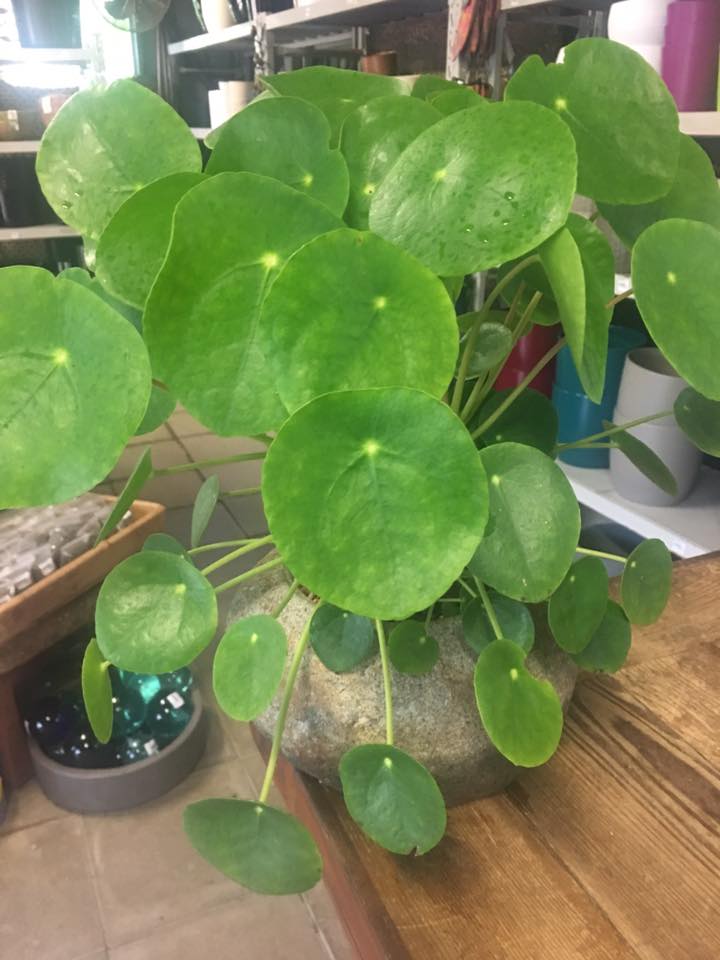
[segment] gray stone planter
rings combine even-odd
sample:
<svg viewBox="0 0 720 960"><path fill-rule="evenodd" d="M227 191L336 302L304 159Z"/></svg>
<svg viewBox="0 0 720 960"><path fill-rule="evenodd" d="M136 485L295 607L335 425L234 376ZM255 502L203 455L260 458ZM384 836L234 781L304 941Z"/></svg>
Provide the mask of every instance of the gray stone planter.
<svg viewBox="0 0 720 960"><path fill-rule="evenodd" d="M449 804L504 790L520 770L499 754L487 737L477 712L472 681L474 658L462 639L461 621L457 616L435 621L432 630L440 646L440 659L429 675L414 677L393 673L395 743L428 767L436 778ZM384 705L381 670L378 658L354 672L340 675L330 672L309 649L301 666L283 737L282 752L297 768L338 789L338 762L350 747L369 742L384 742ZM552 681L565 709L571 698L579 670L541 629L526 664L535 676ZM253 613L269 613L282 599L289 581L279 573L250 582L235 599L229 615L230 622ZM310 601L298 591L280 617L293 650L312 608ZM271 738L278 709L278 699L254 724L264 736Z"/></svg>

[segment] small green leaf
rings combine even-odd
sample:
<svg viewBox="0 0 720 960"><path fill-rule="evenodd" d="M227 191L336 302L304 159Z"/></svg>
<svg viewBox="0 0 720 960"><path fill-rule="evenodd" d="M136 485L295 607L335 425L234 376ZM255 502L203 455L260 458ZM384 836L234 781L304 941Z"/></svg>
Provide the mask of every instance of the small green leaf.
<svg viewBox="0 0 720 960"><path fill-rule="evenodd" d="M149 550L176 554L182 556L188 556L185 547L175 538L164 533L153 533L148 536L143 545L142 550L145 551Z"/></svg>
<svg viewBox="0 0 720 960"><path fill-rule="evenodd" d="M606 610L608 597L608 575L605 566L598 557L585 557L572 566L562 583L550 599L548 607L548 622L554 637L560 647L570 653L578 653L588 644L603 618Z"/></svg>
<svg viewBox="0 0 720 960"><path fill-rule="evenodd" d="M664 543L657 539L649 539L638 545L628 557L621 580L621 594L622 604L629 619L634 625L649 625L658 620L664 610L670 595L672 572L672 557Z"/></svg>
<svg viewBox="0 0 720 960"><path fill-rule="evenodd" d="M525 653L519 646L508 640L495 640L484 649L477 660L474 677L476 699L483 726L494 745L505 757L518 766L535 767L545 763L556 750L561 736L563 721L562 706L554 689L548 681L536 679L524 666Z"/></svg>
<svg viewBox="0 0 720 960"><path fill-rule="evenodd" d="M316 654L326 668L338 674L352 671L377 653L377 638L373 622L366 617L353 614L327 603L318 607L312 617L310 629L310 642Z"/></svg>
<svg viewBox="0 0 720 960"><path fill-rule="evenodd" d="M439 649L437 641L427 632L422 622L415 620L407 620L394 627L389 636L388 645L388 653L393 666L400 673L416 676L426 674L433 668L439 657Z"/></svg>
<svg viewBox="0 0 720 960"><path fill-rule="evenodd" d="M680 393L674 404L674 413L678 425L694 444L702 451L714 456L720 456L720 401L707 399L692 388L687 388Z"/></svg>
<svg viewBox="0 0 720 960"><path fill-rule="evenodd" d="M489 102L476 93L471 87L456 85L455 90L446 90L438 92L428 98L430 104L443 115L448 115L462 110L476 107Z"/></svg>
<svg viewBox="0 0 720 960"><path fill-rule="evenodd" d="M480 326L474 351L470 361L468 372L469 377L476 377L502 362L509 353L513 344L512 333L504 324L492 321L487 321ZM460 318L456 321L461 328L466 324L472 325L477 314L471 313Z"/></svg>
<svg viewBox="0 0 720 960"><path fill-rule="evenodd" d="M509 441L537 448L549 456L554 454L558 433L558 417L555 408L549 399L537 391L529 388L522 392L478 440L479 445L488 446ZM476 414L471 418L470 427L474 429L487 419L506 399L512 391L508 389L492 392Z"/></svg>
<svg viewBox="0 0 720 960"><path fill-rule="evenodd" d="M220 489L220 483L217 475L212 475L205 480L199 490L194 503L191 522L191 546L196 547L202 539L218 500Z"/></svg>
<svg viewBox="0 0 720 960"><path fill-rule="evenodd" d="M232 624L221 639L213 661L213 689L219 705L226 714L238 721L251 721L265 711L270 704L282 680L287 654L287 639L283 629L276 619L266 614L247 617Z"/></svg>
<svg viewBox="0 0 720 960"><path fill-rule="evenodd" d="M317 104L328 99L331 92L334 99L352 100L356 103L364 103L376 97L406 93L406 83L400 78L320 65L280 73L262 76L264 86L283 96L299 98Z"/></svg>
<svg viewBox="0 0 720 960"><path fill-rule="evenodd" d="M412 97L423 99L427 99L441 92L457 90L459 85L456 82L449 80L438 74L423 74L418 76L413 85L411 92Z"/></svg>
<svg viewBox="0 0 720 960"><path fill-rule="evenodd" d="M115 297L104 288L100 281L86 270L79 267L70 267L58 273L58 280L75 282L96 295L132 324L138 332L142 335L142 312L119 299Z"/></svg>
<svg viewBox="0 0 720 960"><path fill-rule="evenodd" d="M572 659L583 669L612 673L617 671L625 662L631 643L631 627L623 610L615 601L609 600L603 619L589 642L581 652L572 655Z"/></svg>
<svg viewBox="0 0 720 960"><path fill-rule="evenodd" d="M94 638L87 647L83 658L81 676L83 700L89 723L96 738L102 743L108 743L112 735L113 717L112 687L108 671L109 664L102 655Z"/></svg>
<svg viewBox="0 0 720 960"><path fill-rule="evenodd" d="M143 551L126 559L111 571L101 587L96 607L96 627L98 644L104 657L119 668L133 672L158 674L171 672L189 664L212 640L217 624L217 605L214 591L203 575L181 556L165 552Z"/></svg>
<svg viewBox="0 0 720 960"><path fill-rule="evenodd" d="M243 886L260 894L280 895L302 893L315 885L322 876L322 861L316 845L307 829L290 814L258 802L233 799L208 799L191 804L184 811L184 827L191 844L200 855L222 873Z"/></svg>
<svg viewBox="0 0 720 960"><path fill-rule="evenodd" d="M350 815L370 838L389 851L400 854L424 854L437 844L445 833L446 813L443 798L437 784L427 769L402 750L388 745L368 744L353 748L343 755L339 769L345 803Z"/></svg>
<svg viewBox="0 0 720 960"><path fill-rule="evenodd" d="M488 595L501 628L503 638L516 644L527 654L532 648L535 636L534 622L530 611L524 604L488 589ZM464 638L470 647L479 655L495 638L494 632L481 598L472 598L463 609L462 618Z"/></svg>
<svg viewBox="0 0 720 960"><path fill-rule="evenodd" d="M95 542L95 546L113 532L118 523L126 512L132 505L142 488L151 476L153 471L151 448L147 446L142 452L132 472L99 533Z"/></svg>
<svg viewBox="0 0 720 960"><path fill-rule="evenodd" d="M612 435L612 441L643 475L670 496L677 496L678 490L675 478L667 467L652 449L631 434L626 431L620 431ZM603 429L608 429L615 425L608 421L603 420Z"/></svg>
<svg viewBox="0 0 720 960"><path fill-rule="evenodd" d="M136 437L153 431L163 424L174 411L176 404L174 396L165 388L153 383L151 389L150 399L142 421L135 432Z"/></svg>

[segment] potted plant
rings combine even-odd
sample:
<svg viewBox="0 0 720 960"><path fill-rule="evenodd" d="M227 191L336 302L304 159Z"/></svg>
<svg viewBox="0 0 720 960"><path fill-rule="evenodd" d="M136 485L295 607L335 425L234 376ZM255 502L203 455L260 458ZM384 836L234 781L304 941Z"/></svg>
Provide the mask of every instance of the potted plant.
<svg viewBox="0 0 720 960"><path fill-rule="evenodd" d="M584 391L595 402L601 399L613 292L613 257L594 223L569 212L576 190L592 198L621 235L631 235L634 293L651 336L689 386L673 405L679 425L703 450L720 454L720 335L713 323L720 270L720 205L711 167L678 131L677 110L659 78L636 53L609 41L590 39L571 44L561 67L529 58L510 81L503 103L490 103L430 77L415 82L317 67L266 78L266 93L216 134L205 170L191 132L166 104L130 80L79 93L63 107L45 134L36 166L46 197L94 253L94 275L58 277L24 266L0 271L0 446L5 506L47 503L74 495L103 479L142 417L161 422L178 397L192 414L221 436L258 436L267 449L226 460L260 459L269 536L232 544L198 545L220 487L208 480L197 499L189 551L167 537L118 565L102 585L83 679L88 709L99 733L107 737L108 667L160 674L188 664L210 643L217 627L217 594L250 583L257 603L227 629L215 654L214 685L219 704L235 719L275 719L267 774L258 800L208 799L187 809L186 829L195 848L223 872L258 892L285 893L308 889L321 875L320 855L304 825L266 802L297 682L303 683L302 702L312 704L314 675L356 668L383 705L383 735L345 751L337 773L349 811L370 837L392 851L424 853L441 839L445 826L444 800L432 772L408 753L406 727L395 746L394 690L430 692L447 656L457 658L455 684L469 696L466 724L514 769L546 762L557 747L576 669L617 670L629 649L631 624L649 624L661 614L670 588L671 557L660 541L642 543L626 562L618 603L610 598L602 558L578 547L581 515L571 487L555 461L557 422L549 400L525 388L567 341ZM495 378L514 344L536 322L562 325L563 334L515 389L493 392ZM619 425L609 424L582 446L617 446L661 485L674 483L664 466ZM453 303L464 274L497 268L495 284L479 312L456 317ZM213 588L206 576L237 556L271 547L254 568ZM119 501L122 508L150 476L193 466L155 469L146 450ZM195 562L208 548L225 551L201 570Z"/></svg>

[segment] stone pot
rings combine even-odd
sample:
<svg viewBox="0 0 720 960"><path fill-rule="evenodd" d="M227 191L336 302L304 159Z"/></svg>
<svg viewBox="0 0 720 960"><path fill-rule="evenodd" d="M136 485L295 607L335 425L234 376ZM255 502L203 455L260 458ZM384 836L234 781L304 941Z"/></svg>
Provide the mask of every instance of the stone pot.
<svg viewBox="0 0 720 960"><path fill-rule="evenodd" d="M460 617L436 619L432 631L440 646L440 658L428 676L415 677L392 673L396 744L425 765L436 778L448 804L502 791L521 771L496 751L484 731L476 706L472 681L475 657L463 641ZM339 788L338 765L343 753L361 743L385 742L383 685L379 657L349 674L331 673L308 648L301 665L283 736L282 753L298 768L334 788ZM566 709L574 691L578 670L573 661L557 647L546 629L538 629L535 646L527 660L528 669L537 677L551 681ZM235 599L228 617L229 622L256 613L269 613L281 602L290 580L284 574L274 573L249 583ZM313 606L307 597L300 592L295 594L280 617L293 651ZM269 739L272 735L279 705L279 696L265 713L254 722L258 731Z"/></svg>

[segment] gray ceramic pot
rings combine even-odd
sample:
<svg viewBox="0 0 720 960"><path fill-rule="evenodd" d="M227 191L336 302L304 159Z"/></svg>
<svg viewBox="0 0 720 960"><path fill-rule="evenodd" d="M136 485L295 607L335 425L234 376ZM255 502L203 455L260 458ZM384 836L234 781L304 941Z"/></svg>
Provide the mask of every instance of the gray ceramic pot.
<svg viewBox="0 0 720 960"><path fill-rule="evenodd" d="M615 423L626 422L667 410L671 410L677 397L687 385L656 347L641 347L630 351L626 357L621 378L615 409ZM668 426L674 425L674 418L668 417L653 422L657 425Z"/></svg>
<svg viewBox="0 0 720 960"><path fill-rule="evenodd" d="M473 684L474 657L463 641L460 618L454 617L435 621L432 631L440 646L440 659L428 676L414 677L392 673L396 744L431 769L449 804L502 791L520 770L500 755L490 742L481 723L475 702ZM383 684L378 658L350 674L332 674L309 649L301 664L282 742L282 752L295 766L325 783L339 788L338 765L343 754L352 747L366 742L385 742ZM577 676L577 666L541 631L526 664L535 676L552 681L565 709L571 699ZM253 613L269 613L282 599L289 581L280 574L254 581L236 597L229 616L230 622ZM297 592L280 617L293 650L312 608L309 599ZM278 699L255 723L260 733L271 738L279 705Z"/></svg>

